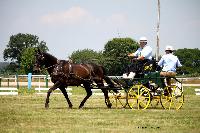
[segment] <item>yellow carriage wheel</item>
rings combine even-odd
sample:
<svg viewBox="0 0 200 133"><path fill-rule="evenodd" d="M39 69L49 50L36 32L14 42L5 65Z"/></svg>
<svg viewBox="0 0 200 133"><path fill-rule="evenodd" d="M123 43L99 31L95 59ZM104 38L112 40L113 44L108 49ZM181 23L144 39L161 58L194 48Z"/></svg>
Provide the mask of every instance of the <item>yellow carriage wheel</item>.
<svg viewBox="0 0 200 133"><path fill-rule="evenodd" d="M184 100L184 95L182 89L175 85L170 87L168 86L167 85L164 89L164 90L161 95L160 100L161 104L164 109L174 109L178 110L179 109L183 106Z"/></svg>
<svg viewBox="0 0 200 133"><path fill-rule="evenodd" d="M132 87L131 87L128 92L127 99L129 107L132 109L136 108L137 109L145 109L149 106L151 99L151 97L150 92L148 88L142 85L137 85Z"/></svg>
<svg viewBox="0 0 200 133"><path fill-rule="evenodd" d="M117 108L125 108L127 104L127 99L126 101L127 93L124 89L121 90L117 90L117 93L112 90L110 92L109 97L111 104L112 102L112 107Z"/></svg>

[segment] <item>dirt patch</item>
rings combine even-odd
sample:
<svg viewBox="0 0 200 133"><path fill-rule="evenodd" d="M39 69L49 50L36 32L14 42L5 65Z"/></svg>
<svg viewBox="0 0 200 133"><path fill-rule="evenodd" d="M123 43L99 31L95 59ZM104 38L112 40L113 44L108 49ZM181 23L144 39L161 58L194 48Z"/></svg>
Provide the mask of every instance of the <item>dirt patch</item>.
<svg viewBox="0 0 200 133"><path fill-rule="evenodd" d="M188 84L200 84L200 79L189 79L187 80L183 80L183 83Z"/></svg>

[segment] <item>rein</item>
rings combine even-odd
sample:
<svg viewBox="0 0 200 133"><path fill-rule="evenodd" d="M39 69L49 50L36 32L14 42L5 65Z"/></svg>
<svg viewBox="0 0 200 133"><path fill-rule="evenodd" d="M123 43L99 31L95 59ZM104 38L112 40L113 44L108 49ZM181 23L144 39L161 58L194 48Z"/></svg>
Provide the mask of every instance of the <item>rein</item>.
<svg viewBox="0 0 200 133"><path fill-rule="evenodd" d="M55 65L52 65L46 68L43 68L46 70L55 66L56 65L58 64L53 64Z"/></svg>

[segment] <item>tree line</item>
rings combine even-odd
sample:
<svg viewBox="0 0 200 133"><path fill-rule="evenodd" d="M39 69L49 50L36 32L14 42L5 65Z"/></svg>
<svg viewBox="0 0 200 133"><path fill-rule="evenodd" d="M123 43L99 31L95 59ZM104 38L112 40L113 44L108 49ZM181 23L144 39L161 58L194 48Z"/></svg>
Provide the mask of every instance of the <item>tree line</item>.
<svg viewBox="0 0 200 133"><path fill-rule="evenodd" d="M130 58L126 54L136 51L139 45L135 39L129 38L114 38L108 41L104 46L104 49L101 51L95 51L91 49L86 49L74 51L69 57L74 63L95 63L101 65L106 69L107 75L122 75L125 69L130 63ZM9 65L3 69L1 69L1 73L6 74L17 74L15 73L22 74L33 73L33 67L35 60L35 50L39 48L41 50L48 53L48 48L45 41L39 41L39 37L35 35L19 33L11 36L9 41L3 53L4 61L12 61ZM192 49L183 48L185 49L177 49L174 53L180 60L183 66L178 72L180 74L185 73L183 74L188 74L194 76L199 76L200 70L200 51L198 48ZM40 73L46 73L45 71Z"/></svg>

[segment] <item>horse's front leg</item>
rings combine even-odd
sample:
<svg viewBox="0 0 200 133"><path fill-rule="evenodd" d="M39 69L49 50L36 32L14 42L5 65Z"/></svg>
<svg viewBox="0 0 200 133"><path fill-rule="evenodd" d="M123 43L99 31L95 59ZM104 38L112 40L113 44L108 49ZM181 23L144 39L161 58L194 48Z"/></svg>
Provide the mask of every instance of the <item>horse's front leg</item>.
<svg viewBox="0 0 200 133"><path fill-rule="evenodd" d="M72 104L69 98L66 90L65 87L61 86L60 89L65 97L68 103L70 109L71 108L72 108L73 105Z"/></svg>
<svg viewBox="0 0 200 133"><path fill-rule="evenodd" d="M48 90L47 94L45 106L46 109L49 108L49 99L51 92L58 88L60 86L60 82L58 81Z"/></svg>

